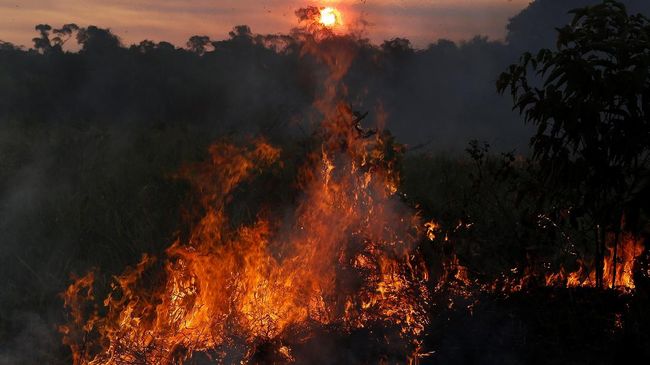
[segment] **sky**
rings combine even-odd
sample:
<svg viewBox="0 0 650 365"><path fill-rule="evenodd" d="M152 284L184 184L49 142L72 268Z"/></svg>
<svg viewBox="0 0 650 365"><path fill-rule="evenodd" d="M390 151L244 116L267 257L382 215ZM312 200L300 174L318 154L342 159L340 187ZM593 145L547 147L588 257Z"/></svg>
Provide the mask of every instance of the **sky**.
<svg viewBox="0 0 650 365"><path fill-rule="evenodd" d="M480 34L495 39L504 39L507 20L527 6L530 0L293 0L0 0L0 40L29 47L35 34L34 25L44 22L56 28L65 23L75 23L81 26L94 25L112 30L126 44L138 43L142 40L167 41L182 47L191 35L207 35L214 39L224 39L233 26L243 24L249 25L254 33L285 33L298 24L293 10L308 5L337 7L342 13L345 26L365 25L366 36L376 43L396 37L408 37L418 48L442 38L459 41Z"/></svg>

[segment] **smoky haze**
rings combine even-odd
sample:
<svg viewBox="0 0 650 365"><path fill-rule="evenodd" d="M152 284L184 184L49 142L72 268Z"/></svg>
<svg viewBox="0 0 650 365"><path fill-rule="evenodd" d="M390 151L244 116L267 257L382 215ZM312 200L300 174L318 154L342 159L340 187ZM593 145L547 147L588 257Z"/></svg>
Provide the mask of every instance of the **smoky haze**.
<svg viewBox="0 0 650 365"><path fill-rule="evenodd" d="M167 246L177 227L177 210L186 188L181 183L167 179L183 161L201 160L209 143L215 139L262 134L279 143L293 135L308 136L314 127L312 102L320 90L324 71L312 59L301 57L291 35L259 35L244 25L235 28L224 41L209 42L197 37L189 46L147 41L127 47L111 31L84 25L84 37L80 37L80 52L65 53L49 47L25 50L0 42L0 276L4 277L0 295L0 364L51 364L61 350L55 324L61 322L61 301L58 295L69 281L69 274L97 266L108 275L138 260L142 252L159 252ZM511 99L497 94L495 84L500 73L524 51L552 47L556 28L570 20L568 10L597 2L586 0L536 0L508 23L507 42L493 41L479 35L462 42L439 40L422 49L414 49L408 39L397 38L376 46L359 40L359 54L346 79L353 109L370 112L368 125L374 123L381 109L388 115L385 127L410 148L419 151L462 153L470 139L487 140L496 150L526 152L531 130L511 108ZM650 15L650 1L628 0L629 10Z"/></svg>

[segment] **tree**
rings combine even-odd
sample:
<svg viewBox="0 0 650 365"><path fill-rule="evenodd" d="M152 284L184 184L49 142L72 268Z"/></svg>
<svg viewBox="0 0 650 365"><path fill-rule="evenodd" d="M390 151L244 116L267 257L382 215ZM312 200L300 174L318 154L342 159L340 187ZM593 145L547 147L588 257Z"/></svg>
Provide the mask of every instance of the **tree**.
<svg viewBox="0 0 650 365"><path fill-rule="evenodd" d="M172 52L176 49L174 45L170 43L165 41L162 41L157 44L156 48L161 51L168 52Z"/></svg>
<svg viewBox="0 0 650 365"><path fill-rule="evenodd" d="M414 55L415 53L410 41L408 39L400 38L393 38L393 39L384 41L381 45L381 49L390 59L403 61Z"/></svg>
<svg viewBox="0 0 650 365"><path fill-rule="evenodd" d="M251 29L248 25L236 25L229 33L229 35L232 40L245 42L246 43L250 43L253 37Z"/></svg>
<svg viewBox="0 0 650 365"><path fill-rule="evenodd" d="M593 5L600 1L596 0L537 0L531 1L528 6L509 20L507 27L508 32L506 38L507 43L517 50L521 51L552 47L555 43L556 34L555 29L559 27L563 26L571 21L571 16L568 12L572 9ZM650 3L646 0L622 0L628 10L637 13L650 14Z"/></svg>
<svg viewBox="0 0 650 365"><path fill-rule="evenodd" d="M71 38L73 33L78 31L79 27L73 23L68 24L64 24L60 29L54 29L53 32L57 36L52 39L56 46L61 47Z"/></svg>
<svg viewBox="0 0 650 365"><path fill-rule="evenodd" d="M121 44L119 38L110 31L110 29L103 29L92 25L85 28L79 29L77 35L77 41L82 47L82 51L99 54L118 50Z"/></svg>
<svg viewBox="0 0 650 365"><path fill-rule="evenodd" d="M201 36L195 35L190 38L187 43L187 46L191 52L201 55L206 52L206 48L210 43L210 38L207 36Z"/></svg>
<svg viewBox="0 0 650 365"><path fill-rule="evenodd" d="M55 52L61 52L64 44L71 38L73 33L79 31L79 27L75 23L65 24L59 29L53 29L49 24L37 24L34 29L38 31L40 36L32 39L35 49L44 54L54 51ZM54 38L50 39L50 31L56 35Z"/></svg>
<svg viewBox="0 0 650 365"><path fill-rule="evenodd" d="M142 40L137 46L133 45L131 48L137 50L142 53L149 53L153 51L156 47L156 43L150 40Z"/></svg>
<svg viewBox="0 0 650 365"><path fill-rule="evenodd" d="M615 257L618 237L621 229L637 230L639 210L644 203L641 197L648 190L650 154L650 21L642 15L628 15L624 5L616 1L607 0L600 4L571 11L574 17L570 24L558 30L557 50L542 49L536 56L524 52L519 64L513 65L498 79L497 86L500 93L510 90L516 108L523 114L525 120L537 126L537 131L531 140L533 159L539 166L540 180L549 190L560 194L546 194L545 199L553 201L551 205L562 204L572 209L575 218L588 218L595 233L597 285L602 285L602 263L607 235L614 233Z"/></svg>
<svg viewBox="0 0 650 365"><path fill-rule="evenodd" d="M36 37L32 39L35 49L42 53L46 53L52 48L51 43L49 37L51 29L52 29L50 25L46 24L39 24L34 27L39 33L41 37Z"/></svg>
<svg viewBox="0 0 650 365"><path fill-rule="evenodd" d="M9 42L7 42L0 40L0 51L15 51L20 50L20 47L17 46Z"/></svg>

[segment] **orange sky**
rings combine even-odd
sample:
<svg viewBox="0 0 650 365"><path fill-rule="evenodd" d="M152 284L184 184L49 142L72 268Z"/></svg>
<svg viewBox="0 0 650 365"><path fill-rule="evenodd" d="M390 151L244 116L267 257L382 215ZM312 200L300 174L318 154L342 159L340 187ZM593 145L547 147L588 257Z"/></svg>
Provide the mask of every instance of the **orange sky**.
<svg viewBox="0 0 650 365"><path fill-rule="evenodd" d="M321 1L301 0L0 0L0 39L20 45L31 46L31 38L35 36L34 25L38 23L47 23L55 27L72 22L81 26L94 25L111 28L126 44L136 43L144 39L157 41L166 40L178 45L184 45L189 36L197 34L208 35L214 39L223 39L234 25L248 24L255 33L284 33L297 24L293 10L306 5L333 6L342 9L345 23L352 24L361 18L370 25L366 28L367 36L376 42L395 37L407 37L420 47L440 38L449 38L455 40L466 39L476 34L486 35L494 39L503 38L508 18L514 15L528 4L531 0L325 0Z"/></svg>

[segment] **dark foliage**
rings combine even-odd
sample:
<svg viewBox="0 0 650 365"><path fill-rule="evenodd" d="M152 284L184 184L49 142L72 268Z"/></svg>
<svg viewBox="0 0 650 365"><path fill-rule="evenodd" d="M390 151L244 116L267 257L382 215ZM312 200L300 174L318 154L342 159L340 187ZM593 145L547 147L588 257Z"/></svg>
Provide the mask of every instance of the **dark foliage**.
<svg viewBox="0 0 650 365"><path fill-rule="evenodd" d="M511 90L515 106L538 130L531 140L534 161L539 164L538 174L543 190L539 196L550 206L569 210L572 221L587 219L587 228L596 233L597 253L596 268L600 267L607 232L619 233L623 229L637 233L642 229L642 214L647 212L647 199L650 182L650 21L642 15L628 15L624 6L616 1L606 1L600 5L574 10L574 20L564 28L559 29L557 51L543 50L535 56L525 52L520 64L511 66L508 72L502 74L498 82L499 91ZM529 68L536 74L528 75Z"/></svg>

